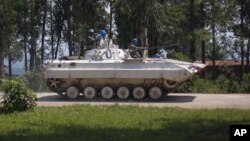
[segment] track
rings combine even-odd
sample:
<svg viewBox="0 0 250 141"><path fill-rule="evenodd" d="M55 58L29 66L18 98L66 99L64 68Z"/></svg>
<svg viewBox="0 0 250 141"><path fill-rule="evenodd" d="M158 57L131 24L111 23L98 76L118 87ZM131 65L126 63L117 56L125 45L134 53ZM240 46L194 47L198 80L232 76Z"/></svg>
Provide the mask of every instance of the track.
<svg viewBox="0 0 250 141"><path fill-rule="evenodd" d="M38 100L37 104L39 105L37 106L62 106L78 104L93 105L117 105L115 104L122 105L133 105L145 107L180 107L182 108L201 109L230 108L245 109L250 109L250 94L180 94L172 93L170 94L166 97L164 97L157 101L147 100L141 101L127 100L129 101L111 100L107 101L100 99L88 101L81 97L75 100L68 100L54 93L37 93ZM0 98L2 94L0 92Z"/></svg>

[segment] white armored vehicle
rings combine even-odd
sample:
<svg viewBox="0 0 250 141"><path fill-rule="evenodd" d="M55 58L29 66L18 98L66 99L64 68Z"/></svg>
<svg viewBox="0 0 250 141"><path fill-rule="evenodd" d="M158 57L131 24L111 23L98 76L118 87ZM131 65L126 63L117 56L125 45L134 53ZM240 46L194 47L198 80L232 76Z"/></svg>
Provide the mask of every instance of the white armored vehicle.
<svg viewBox="0 0 250 141"><path fill-rule="evenodd" d="M131 58L131 50L127 49L128 50L119 49L117 45L112 44L106 48L96 48L86 51L84 57L77 57L73 59L69 57L65 59L46 61L44 65L45 69L45 77L47 80L47 84L50 89L58 94L63 95L71 99L75 99L79 96L82 96L87 99L93 99L98 96L104 99L110 99L114 97L123 100L127 99L131 97L137 100L142 100L147 97L156 100L181 83L187 80L201 69L206 66L202 64L185 62L171 59L161 58Z"/></svg>

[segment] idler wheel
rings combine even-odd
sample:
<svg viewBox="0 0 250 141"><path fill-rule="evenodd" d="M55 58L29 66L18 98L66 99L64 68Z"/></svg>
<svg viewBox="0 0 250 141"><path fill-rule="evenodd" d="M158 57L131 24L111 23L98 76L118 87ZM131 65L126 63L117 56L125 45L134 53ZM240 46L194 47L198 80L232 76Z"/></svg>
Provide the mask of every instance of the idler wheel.
<svg viewBox="0 0 250 141"><path fill-rule="evenodd" d="M148 94L149 94L149 97L154 100L155 100L159 99L162 95L162 90L158 87L154 86L156 87L151 87Z"/></svg>
<svg viewBox="0 0 250 141"><path fill-rule="evenodd" d="M66 91L66 94L69 99L76 99L79 95L79 91L77 87L73 86L69 87Z"/></svg>
<svg viewBox="0 0 250 141"><path fill-rule="evenodd" d="M112 98L114 93L112 88L110 86L106 86L102 88L101 92L101 96L105 99L111 99Z"/></svg>
<svg viewBox="0 0 250 141"><path fill-rule="evenodd" d="M166 80L162 81L164 82L165 87L169 88L173 88L177 86L178 84L178 82L174 81Z"/></svg>
<svg viewBox="0 0 250 141"><path fill-rule="evenodd" d="M116 94L118 98L123 100L128 99L130 92L129 93L129 88L125 87L126 86L123 86L119 87L116 93Z"/></svg>
<svg viewBox="0 0 250 141"><path fill-rule="evenodd" d="M132 94L135 99L137 100L141 100L145 98L146 94L146 92L144 88L139 86L140 87L135 87L133 90Z"/></svg>
<svg viewBox="0 0 250 141"><path fill-rule="evenodd" d="M85 88L83 92L84 97L87 99L93 99L96 95L96 90L92 87L89 86Z"/></svg>

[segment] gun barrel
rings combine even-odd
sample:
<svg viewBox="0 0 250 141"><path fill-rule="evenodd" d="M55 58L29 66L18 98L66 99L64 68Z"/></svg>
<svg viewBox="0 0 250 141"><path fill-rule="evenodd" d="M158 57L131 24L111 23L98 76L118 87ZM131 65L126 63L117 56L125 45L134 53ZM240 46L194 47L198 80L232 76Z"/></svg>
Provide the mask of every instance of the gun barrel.
<svg viewBox="0 0 250 141"><path fill-rule="evenodd" d="M135 47L130 50L132 50L136 51L137 50L148 50L161 49L174 48L179 46L174 44L172 45L165 46L153 47Z"/></svg>

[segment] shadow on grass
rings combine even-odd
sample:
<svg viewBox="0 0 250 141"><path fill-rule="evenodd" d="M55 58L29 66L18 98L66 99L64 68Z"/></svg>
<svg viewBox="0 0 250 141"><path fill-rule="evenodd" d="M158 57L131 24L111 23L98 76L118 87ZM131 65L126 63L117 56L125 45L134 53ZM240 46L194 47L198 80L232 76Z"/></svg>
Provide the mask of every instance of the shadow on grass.
<svg viewBox="0 0 250 141"><path fill-rule="evenodd" d="M162 119L162 128L155 129L131 128L114 128L110 127L104 128L102 127L90 128L82 126L84 125L78 124L59 125L53 124L49 125L49 129L44 131L45 130L34 130L30 127L24 127L20 129L14 129L10 132L6 133L0 133L0 140L3 141L15 140L22 141L50 141L54 140L65 141L111 141L165 141L192 141L196 140L205 141L212 141L214 140L225 141L229 140L229 123L218 123L218 121L203 121L179 122L173 122ZM48 126L47 124L43 126Z"/></svg>
<svg viewBox="0 0 250 141"><path fill-rule="evenodd" d="M114 98L110 100L105 100L102 98L98 97L92 100L87 100L82 96L79 97L75 100L70 100L63 96L57 95L52 95L48 96L43 96L39 98L38 97L38 101L43 102L84 102L110 102L108 103L117 102L127 102L136 103L140 102L145 103L183 103L192 102L195 98L195 96L183 96L178 95L174 96L175 95L167 96L163 96L161 99L157 100L152 100L149 98L146 99L142 101L137 101L131 98L127 100L120 100L116 98Z"/></svg>

